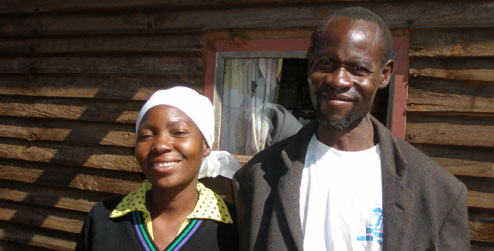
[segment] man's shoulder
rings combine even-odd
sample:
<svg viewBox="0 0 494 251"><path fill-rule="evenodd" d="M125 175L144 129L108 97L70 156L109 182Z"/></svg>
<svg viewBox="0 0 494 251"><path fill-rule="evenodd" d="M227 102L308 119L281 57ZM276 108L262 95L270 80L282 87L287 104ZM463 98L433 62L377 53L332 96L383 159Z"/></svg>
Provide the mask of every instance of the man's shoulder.
<svg viewBox="0 0 494 251"><path fill-rule="evenodd" d="M457 178L424 152L424 149L420 149L404 140L393 135L381 124L377 120L373 119L373 123L382 139L378 140L381 144L381 148L387 146L388 149L381 149L381 152L387 152L385 155L392 158L403 159L406 163L405 179L418 184L439 182L444 184L447 186L454 186L458 188L464 185L456 179Z"/></svg>
<svg viewBox="0 0 494 251"><path fill-rule="evenodd" d="M260 152L256 154L244 165L236 172L235 176L242 176L249 175L254 172L267 172L272 171L274 172L280 169L280 165L282 164L282 151L291 143L295 136L290 136L292 137L287 138L268 147ZM263 166L269 166L269 168L263 168Z"/></svg>
<svg viewBox="0 0 494 251"><path fill-rule="evenodd" d="M459 191L465 186L451 173L420 149L401 139L397 138L396 141L399 146L402 156L404 156L407 162L408 175L414 180L414 183L423 185L432 184L436 187L448 187L448 190Z"/></svg>

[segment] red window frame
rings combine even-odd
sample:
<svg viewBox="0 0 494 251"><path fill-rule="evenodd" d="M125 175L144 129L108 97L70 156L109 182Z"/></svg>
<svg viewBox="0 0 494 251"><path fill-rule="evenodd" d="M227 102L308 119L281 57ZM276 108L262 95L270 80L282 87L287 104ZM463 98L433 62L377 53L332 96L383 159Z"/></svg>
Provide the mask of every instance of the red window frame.
<svg viewBox="0 0 494 251"><path fill-rule="evenodd" d="M270 51L307 51L310 46L310 38L302 38L300 39L264 39L246 40L241 43L233 43L229 40L216 40L207 42L206 51L205 67L204 86L204 94L213 102L215 83L216 58L217 52L244 52L257 51L261 52ZM393 49L396 53L395 62L395 72L394 85L390 88L389 99L388 118L387 122L392 134L400 138L404 139L405 135L406 119L406 106L408 90L409 48L409 38L404 36L393 37Z"/></svg>

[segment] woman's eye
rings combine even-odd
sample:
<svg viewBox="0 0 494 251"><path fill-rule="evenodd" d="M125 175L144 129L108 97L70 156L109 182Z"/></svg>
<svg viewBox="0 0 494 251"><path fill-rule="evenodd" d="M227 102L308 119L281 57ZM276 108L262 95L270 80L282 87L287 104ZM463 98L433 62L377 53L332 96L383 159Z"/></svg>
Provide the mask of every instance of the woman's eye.
<svg viewBox="0 0 494 251"><path fill-rule="evenodd" d="M153 136L150 134L141 134L139 135L138 136L138 140L144 140L149 138Z"/></svg>
<svg viewBox="0 0 494 251"><path fill-rule="evenodd" d="M179 130L175 131L172 131L171 133L172 135L180 137L180 136L184 136L188 134L188 131L184 130Z"/></svg>

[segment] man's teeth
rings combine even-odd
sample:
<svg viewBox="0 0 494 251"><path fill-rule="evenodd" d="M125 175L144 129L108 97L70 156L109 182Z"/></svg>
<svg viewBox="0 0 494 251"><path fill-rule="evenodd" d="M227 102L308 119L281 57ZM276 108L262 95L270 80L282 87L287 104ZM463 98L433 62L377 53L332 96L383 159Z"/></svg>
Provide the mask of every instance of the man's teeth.
<svg viewBox="0 0 494 251"><path fill-rule="evenodd" d="M153 163L153 167L169 167L175 165L179 163L178 161L173 161L175 162L167 162Z"/></svg>

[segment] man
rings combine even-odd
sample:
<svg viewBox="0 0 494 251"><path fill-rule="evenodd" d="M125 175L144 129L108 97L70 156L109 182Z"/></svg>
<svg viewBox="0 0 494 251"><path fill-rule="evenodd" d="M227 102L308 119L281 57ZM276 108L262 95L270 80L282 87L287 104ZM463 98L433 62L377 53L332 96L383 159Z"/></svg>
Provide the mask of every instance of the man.
<svg viewBox="0 0 494 251"><path fill-rule="evenodd" d="M337 11L320 23L313 34L311 47L308 52L310 92L317 118L293 136L272 146L253 157L234 177L234 184L240 233L240 248L247 250L469 250L469 234L465 186L425 155L407 143L392 136L386 128L369 114L376 91L387 86L392 75L394 64L391 51L391 35L388 27L375 13L363 8L349 8Z"/></svg>

